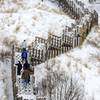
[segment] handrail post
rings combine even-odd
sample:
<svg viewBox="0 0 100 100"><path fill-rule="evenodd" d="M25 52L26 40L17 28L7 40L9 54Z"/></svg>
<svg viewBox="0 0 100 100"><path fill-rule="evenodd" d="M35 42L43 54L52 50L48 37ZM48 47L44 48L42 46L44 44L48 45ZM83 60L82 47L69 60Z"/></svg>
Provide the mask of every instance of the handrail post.
<svg viewBox="0 0 100 100"><path fill-rule="evenodd" d="M15 48L13 44L12 46L11 50L12 48L11 57L11 68L12 72L11 70L12 74L11 72L12 76L12 83L13 91L12 89L13 93L13 99L16 100L17 100L17 96L16 85L16 68L14 67L15 59L14 60L15 52Z"/></svg>

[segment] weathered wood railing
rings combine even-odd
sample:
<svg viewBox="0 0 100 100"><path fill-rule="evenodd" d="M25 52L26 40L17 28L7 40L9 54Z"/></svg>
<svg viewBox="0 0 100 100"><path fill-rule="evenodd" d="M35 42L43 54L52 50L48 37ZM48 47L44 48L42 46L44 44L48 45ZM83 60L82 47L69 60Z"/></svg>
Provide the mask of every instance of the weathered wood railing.
<svg viewBox="0 0 100 100"><path fill-rule="evenodd" d="M62 34L62 36L61 37L49 34L47 41L45 44L45 47L47 48L43 49L38 49L40 48L37 49L33 47L31 55L32 59L32 65L34 66L43 62L47 60L55 57L58 56L58 55L68 51L69 50L71 50L75 44L75 48L77 46L79 46L79 38L78 40L79 36L72 37L67 35L68 34Z"/></svg>
<svg viewBox="0 0 100 100"><path fill-rule="evenodd" d="M48 51L49 50L56 50L60 48L61 46L61 37L57 37L59 36L49 34L47 41L47 47L46 45Z"/></svg>
<svg viewBox="0 0 100 100"><path fill-rule="evenodd" d="M54 35L49 34L47 41L46 47L45 58L46 60L54 57L57 55L58 55L59 51L61 47L61 37Z"/></svg>
<svg viewBox="0 0 100 100"><path fill-rule="evenodd" d="M43 50L34 49L33 47L32 56L32 65L36 65L41 63L45 61L44 54Z"/></svg>
<svg viewBox="0 0 100 100"><path fill-rule="evenodd" d="M36 37L35 40L34 45L32 49L32 52L30 53L32 57L32 61L33 65L36 65L41 63L47 60L48 59L56 57L58 55L68 51L68 50L72 50L71 49L81 45L88 34L93 26L98 24L98 15L96 11L95 10L91 12L87 9L89 8L85 8L83 3L81 1L75 0L69 1L71 0L58 0L60 1L56 1L62 9L62 10L73 18L78 20L78 24L74 25L75 31L73 36L68 36L68 34L66 35L67 32L63 33L60 37L55 35L49 34L48 38L47 40L39 37ZM41 44L39 43L44 44L44 48L41 48L37 45L39 44ZM87 18L84 22L82 19L82 18L84 19L88 14L88 20ZM71 30L73 30L72 28Z"/></svg>
<svg viewBox="0 0 100 100"><path fill-rule="evenodd" d="M62 33L61 40L61 51L62 49L61 53L67 52L69 50L73 48L73 39L70 35L69 37L67 32L67 35L65 32L63 35Z"/></svg>
<svg viewBox="0 0 100 100"><path fill-rule="evenodd" d="M71 50L71 49L76 47L82 45L82 44L84 40L87 36L93 26L98 24L98 15L95 11L92 13L90 14L94 16L93 17L89 17L90 19L85 21L85 23L80 23L83 25L80 25L80 24L73 28L75 28L75 31L71 33L73 33L72 37L68 32L67 34L68 30L66 32L62 32L64 33L60 36L58 36L51 34L49 34L48 39L44 39L39 37L36 37L34 44L34 46L33 46L30 54L31 54L32 61L31 59L31 61L33 66L34 66L43 62L47 60L55 57L58 56L58 55L68 51ZM40 48L41 46L39 48L39 44L40 46L42 43L42 48Z"/></svg>
<svg viewBox="0 0 100 100"><path fill-rule="evenodd" d="M13 94L13 99L16 100L22 100L22 98L18 98L17 93L18 95L18 87L16 85L16 68L14 64L15 64L15 58L14 60L15 55L14 57L15 53L15 48L13 44L12 49L12 54L11 58L12 56L11 63L12 75L12 82Z"/></svg>

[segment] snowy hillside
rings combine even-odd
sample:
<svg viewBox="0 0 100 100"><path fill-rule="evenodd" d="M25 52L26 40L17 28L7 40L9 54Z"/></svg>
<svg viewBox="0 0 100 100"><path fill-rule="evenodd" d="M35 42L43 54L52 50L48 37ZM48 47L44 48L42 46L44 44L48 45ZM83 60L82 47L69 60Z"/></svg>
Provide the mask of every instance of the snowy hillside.
<svg viewBox="0 0 100 100"><path fill-rule="evenodd" d="M2 80L5 80L5 78L3 66L2 62L0 62L0 99L7 100L7 97L5 92L6 88L5 89L6 85L6 83Z"/></svg>
<svg viewBox="0 0 100 100"><path fill-rule="evenodd" d="M11 66L10 62L12 62L8 59L4 59L6 60L3 62L0 61L0 100L13 100L12 90L12 86L11 73Z"/></svg>
<svg viewBox="0 0 100 100"><path fill-rule="evenodd" d="M89 35L83 44L80 48L76 48L69 52L59 56L54 59L51 60L54 60L56 64L54 66L54 70L57 71L58 71L60 65L60 71L66 72L67 73L71 73L75 75L77 74L77 75L83 83L85 88L85 96L86 96L85 100L100 100L100 23L99 25L94 27L91 31ZM40 81L42 81L42 77L44 79L47 73L46 69L43 67L46 65L42 64L44 65L37 66L36 69L36 74L35 72L36 80L36 84L39 84ZM93 5L95 4L88 6L94 8L98 13L100 15L100 5L98 4ZM49 61L50 64L53 61ZM100 22L100 17L99 18L99 24ZM39 76L42 75L41 77Z"/></svg>
<svg viewBox="0 0 100 100"><path fill-rule="evenodd" d="M71 73L78 76L81 81L83 82L85 89L85 93L86 99L84 100L99 100L100 98L100 87L99 89L100 85L100 33L99 35L100 30L99 27L95 27L91 32L89 36L88 36L86 41L84 42L83 46L79 48L75 48L75 49L65 54L59 56L54 59L56 64L54 65L54 69L55 71L59 71L59 67L60 67L60 71L62 72ZM37 66L35 70L36 74L35 72L36 80L36 84L40 84L38 83L42 81L42 77L44 79L47 73L45 68L43 67L46 65L42 64L44 65ZM51 64L51 61L50 62Z"/></svg>
<svg viewBox="0 0 100 100"><path fill-rule="evenodd" d="M46 0L43 2L40 0L29 0L31 1L23 0L15 0L6 2L6 0L4 0L4 3L1 3L0 14L0 35L7 36L12 36L17 38L19 42L20 41L23 41L25 39L29 41L27 42L31 42L34 39L35 36L39 36L42 37L47 38L48 32L53 32L51 33L57 34L59 35L62 31L63 30L65 25L69 26L70 28L71 24L71 23L75 23L75 21L69 17L67 16L62 12L58 9L57 5L55 5L47 0ZM23 36L24 34L24 38ZM31 41L30 40L31 38Z"/></svg>
<svg viewBox="0 0 100 100"><path fill-rule="evenodd" d="M9 50L3 43L5 42L8 44L12 43L13 41L17 41L18 44L24 40L25 38L29 44L30 43L32 42L35 36L39 36L42 37L47 38L48 34L48 32L52 32L53 34L57 34L59 35L65 27L66 25L70 27L71 25L71 23L75 23L75 20L71 19L70 17L65 15L58 7L58 6L46 0L43 2L40 0L1 0L0 3L0 53L1 51L5 51L5 52ZM11 84L12 86L11 79L11 68L10 63L5 64L5 62L4 61L0 67L1 76L0 74L0 82L1 86L0 89L1 89L0 96L0 100L13 100L12 97L12 91L10 91L10 89L12 90ZM6 78L4 82L3 80L3 77ZM7 67L6 69L4 68ZM7 73L2 73L5 72Z"/></svg>
<svg viewBox="0 0 100 100"><path fill-rule="evenodd" d="M1 0L0 3L0 50L9 50L3 44L6 39L14 41L15 40L19 43L26 39L28 43L30 43L34 40L35 36L39 36L45 38L47 38L49 32L54 33L52 34L60 35L67 24L70 28L73 22L75 25L75 20L72 19L61 11L56 4L51 3L50 1L46 0L43 2L40 0ZM99 25L94 27L91 31L89 35L83 44L80 48L76 48L67 53L63 54L59 56L54 59L56 64L54 68L54 70L58 71L57 67L59 64L60 68L60 71L67 73L70 73L78 77L84 86L85 88L85 93L86 99L84 100L100 100L100 23ZM9 92L10 89L12 89L11 86L12 85L11 80L11 67L9 62L3 62L5 63L0 62L0 100L13 100L12 97L12 91ZM42 77L43 79L47 73L45 68L45 64L41 64L41 65L36 66L35 70L36 84L36 85L40 82L41 82ZM87 7L96 9L99 14L100 14L100 4L91 5L86 1L88 0L83 0ZM77 0L80 1L82 0Z"/></svg>

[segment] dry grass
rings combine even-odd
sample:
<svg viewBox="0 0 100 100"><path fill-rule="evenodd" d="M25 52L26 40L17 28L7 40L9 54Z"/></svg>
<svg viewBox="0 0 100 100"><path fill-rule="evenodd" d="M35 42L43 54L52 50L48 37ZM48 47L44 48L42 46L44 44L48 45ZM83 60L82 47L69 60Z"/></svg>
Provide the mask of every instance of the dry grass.
<svg viewBox="0 0 100 100"><path fill-rule="evenodd" d="M8 47L11 47L14 43L17 47L18 43L18 42L15 36L11 35L12 36L7 37L9 36L5 37L4 36L3 43L4 45Z"/></svg>
<svg viewBox="0 0 100 100"><path fill-rule="evenodd" d="M11 2L16 3L18 2L18 0L14 0Z"/></svg>
<svg viewBox="0 0 100 100"><path fill-rule="evenodd" d="M3 2L6 0L0 0L0 3L1 5L5 3Z"/></svg>
<svg viewBox="0 0 100 100"><path fill-rule="evenodd" d="M38 20L38 17L37 16L33 16L32 19L36 21Z"/></svg>
<svg viewBox="0 0 100 100"><path fill-rule="evenodd" d="M6 13L16 13L17 11L17 9L13 8L9 9L3 11Z"/></svg>
<svg viewBox="0 0 100 100"><path fill-rule="evenodd" d="M16 27L14 32L16 33L20 30L20 26L18 26Z"/></svg>

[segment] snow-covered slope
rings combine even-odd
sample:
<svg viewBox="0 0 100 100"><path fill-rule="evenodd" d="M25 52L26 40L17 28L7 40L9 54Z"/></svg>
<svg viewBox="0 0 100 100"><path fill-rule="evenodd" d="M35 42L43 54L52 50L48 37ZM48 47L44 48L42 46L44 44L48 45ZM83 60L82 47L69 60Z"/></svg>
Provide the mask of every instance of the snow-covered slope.
<svg viewBox="0 0 100 100"><path fill-rule="evenodd" d="M5 78L3 66L3 64L4 63L0 62L0 99L3 100L7 100L6 92L5 94L6 89L5 86L6 88L6 83L4 82Z"/></svg>
<svg viewBox="0 0 100 100"><path fill-rule="evenodd" d="M35 36L39 36L42 37L47 38L48 34L48 32L52 32L54 34L60 34L66 25L70 27L71 25L71 23L75 23L75 20L71 19L70 17L66 15L54 4L46 0L43 2L40 0L1 0L0 3L0 51L4 50L5 51L9 49L5 47L3 43L5 42L8 43L10 39L11 41L18 40L18 42L16 43L22 42L25 38L29 44L33 40ZM1 86L0 89L0 100L13 100L12 94L11 73L11 67L10 63L6 65L4 62L1 67L0 65L0 73L1 71L0 78L1 78L0 81ZM5 81L3 81L3 77L6 77ZM2 72L6 72L4 73L2 75ZM8 68L5 68L6 67Z"/></svg>
<svg viewBox="0 0 100 100"><path fill-rule="evenodd" d="M69 52L61 55L57 57L54 59L56 64L55 65L54 70L58 70L59 69L58 66L60 66L60 71L63 71L67 73L67 74L69 73L73 73L75 75L76 73L79 78L80 76L80 79L83 83L85 87L85 93L86 99L84 100L99 100L100 98L100 31L99 27L95 27L91 32L84 43L80 48L76 48ZM44 69L45 64L41 64L43 65L36 66L35 69L36 84L40 84L38 83L41 82L42 78L44 78L46 76L47 72L45 68Z"/></svg>
<svg viewBox="0 0 100 100"><path fill-rule="evenodd" d="M12 86L11 73L11 64L10 63L11 61L7 59L6 58L4 62L1 62L0 60L0 100L13 100L12 90Z"/></svg>
<svg viewBox="0 0 100 100"><path fill-rule="evenodd" d="M4 0L4 3L1 3L0 14L0 35L6 36L10 36L12 35L16 36L19 41L23 41L25 39L29 41L27 42L31 42L34 38L35 36L39 36L42 37L47 38L48 32L53 32L51 33L57 34L59 35L62 31L63 30L65 25L69 26L70 28L71 24L71 23L75 23L75 21L69 17L67 16L58 9L57 5L55 5L47 0L46 0L43 2L40 0L13 0L12 2L9 0L8 1ZM16 12L14 11L17 10ZM14 10L11 10L12 9ZM30 40L31 38L31 41Z"/></svg>
<svg viewBox="0 0 100 100"><path fill-rule="evenodd" d="M3 42L3 38L7 36L12 36L15 40L15 36L21 43L24 39L28 40L29 43L33 40L35 36L41 36L45 38L47 38L48 32L52 32L57 35L59 35L62 31L63 29L66 25L71 26L71 23L75 23L75 21L68 17L68 16L61 12L59 8L55 5L46 0L43 1L45 2L41 2L41 0L1 0L0 3L0 38L1 42ZM89 35L81 48L76 48L70 52L67 53L59 56L59 57L56 58L56 62L57 64L60 60L60 64L61 70L63 70L67 72L70 72L77 73L85 85L85 89L87 98L87 100L92 100L90 99L94 98L94 100L99 100L100 98L100 51L100 26L94 28ZM6 90L7 89L8 91L10 86L11 87L10 83L6 84L7 81L8 83L10 79L11 82L10 75L6 82L3 81L2 78L7 76L8 73L9 76L10 70L8 69L6 69L7 73L6 74L2 73L5 69L3 68L5 67L4 64L2 68L0 65L0 77L1 91L0 100L6 100L6 96L7 96L11 95L11 93L9 93L6 95L5 90L5 86L7 86ZM42 78L42 74L45 75L45 70L43 66L43 65L37 67L37 72L35 73L36 77L36 81L39 81L39 78L41 78ZM89 5L89 7L95 7L95 9L99 11L99 6ZM9 100L13 100L11 96ZM0 43L1 46L3 44L1 43ZM41 72L41 77L40 76L39 72L40 74ZM5 66L8 68L10 67ZM86 4L85 0L84 1Z"/></svg>
<svg viewBox="0 0 100 100"><path fill-rule="evenodd" d="M60 66L60 70L62 70L66 72L67 73L73 73L78 75L81 79L85 87L85 93L86 99L84 100L100 100L100 25L98 25L93 28L83 44L80 48L76 48L69 52L62 55L59 55L61 56L55 58L56 64L58 64ZM36 74L35 72L36 80L37 85L40 80L41 82L41 79L45 77L46 73L46 71L43 66L46 66L43 64L41 65L36 67ZM100 5L100 4L95 4L94 6L94 4L90 6L95 9L96 9L100 16ZM55 64L55 69L56 71L56 67L58 71L58 69L57 67ZM99 24L100 22L100 17L99 18Z"/></svg>

